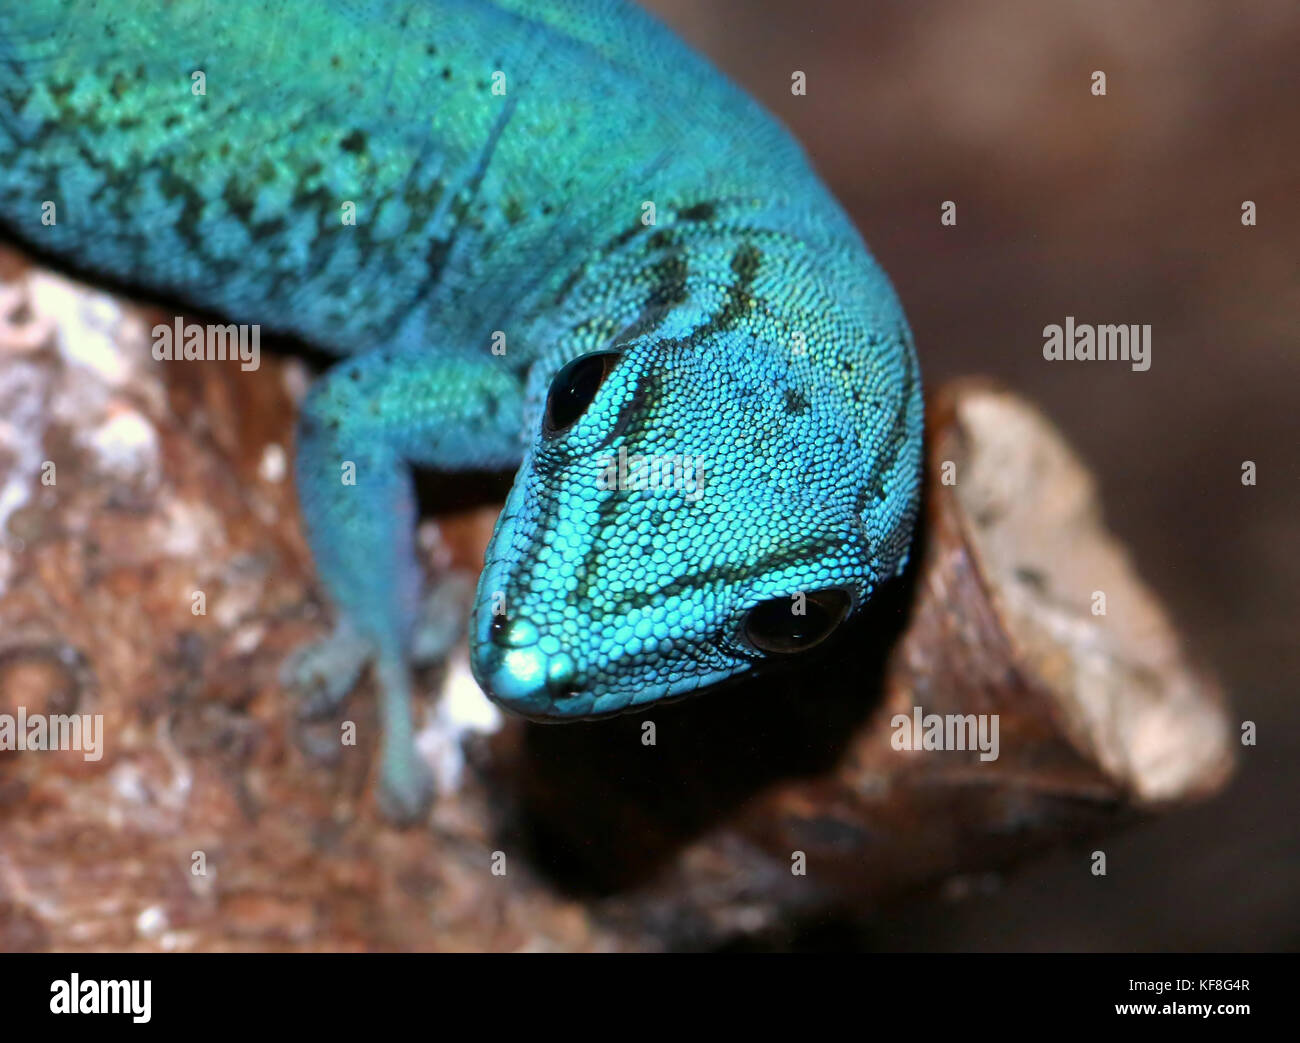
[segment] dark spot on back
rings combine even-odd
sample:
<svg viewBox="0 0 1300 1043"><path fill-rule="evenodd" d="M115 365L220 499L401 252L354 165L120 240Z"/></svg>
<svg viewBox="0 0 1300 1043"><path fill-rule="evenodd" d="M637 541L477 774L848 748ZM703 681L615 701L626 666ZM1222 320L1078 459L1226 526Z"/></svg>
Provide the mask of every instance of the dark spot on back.
<svg viewBox="0 0 1300 1043"><path fill-rule="evenodd" d="M426 260L431 278L435 278L442 270L450 253L453 240L448 236L431 240L426 256Z"/></svg>
<svg viewBox="0 0 1300 1043"><path fill-rule="evenodd" d="M526 217L526 210L521 202L516 197L510 197L505 201L503 209L504 215L508 223L513 226L521 222Z"/></svg>
<svg viewBox="0 0 1300 1043"><path fill-rule="evenodd" d="M709 221L716 215L716 206L710 202L701 202L685 209L680 212L680 218L691 221Z"/></svg>

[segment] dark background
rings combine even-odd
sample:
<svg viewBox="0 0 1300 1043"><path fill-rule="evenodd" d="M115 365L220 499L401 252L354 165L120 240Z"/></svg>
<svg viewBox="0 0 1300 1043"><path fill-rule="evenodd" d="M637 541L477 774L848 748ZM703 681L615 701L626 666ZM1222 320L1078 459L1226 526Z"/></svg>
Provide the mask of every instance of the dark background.
<svg viewBox="0 0 1300 1043"><path fill-rule="evenodd" d="M1291 0L1236 3L1004 0L970 2L650 0L649 5L781 118L798 136L898 287L912 324L929 385L963 374L992 375L1039 403L1097 472L1110 525L1130 546L1139 572L1169 606L1193 654L1217 670L1241 719L1258 723L1258 746L1241 750L1235 781L1213 801L1136 826L1105 841L1109 876L1094 879L1080 851L1062 850L956 903L940 900L899 907L860 930L828 930L808 943L911 949L1300 949L1300 833L1296 818L1300 716L1297 700L1297 379L1300 375L1300 215L1300 6ZM1134 373L1126 363L1049 363L1042 358L1043 328L1071 314L1079 322L1152 324L1152 368ZM957 227L939 225L944 200L957 203ZM807 96L789 93L793 70L807 73ZM1258 486L1240 484L1245 459L1258 464ZM1089 92L1094 69L1107 75L1106 97ZM1257 226L1240 224L1245 199L1257 204Z"/></svg>

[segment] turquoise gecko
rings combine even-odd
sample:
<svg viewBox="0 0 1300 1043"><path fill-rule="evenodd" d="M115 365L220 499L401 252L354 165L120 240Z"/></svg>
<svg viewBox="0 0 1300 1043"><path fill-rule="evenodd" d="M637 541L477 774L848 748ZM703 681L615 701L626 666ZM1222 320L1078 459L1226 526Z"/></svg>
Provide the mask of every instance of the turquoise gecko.
<svg viewBox="0 0 1300 1043"><path fill-rule="evenodd" d="M891 285L791 137L758 105L645 13L616 0L318 0L309 4L254 0L34 0L0 9L0 222L22 242L79 268L301 339L342 358L313 388L302 406L296 450L296 485L319 576L337 611L338 633L294 670L334 698L346 694L367 661L376 667L384 731L380 795L389 814L410 821L427 806L430 785L413 745L410 668L425 611L414 550L411 469L519 469L486 555L470 629L472 672L502 706L537 719L588 719L683 695L817 644L904 567L917 508L922 424L920 380L910 331Z"/></svg>

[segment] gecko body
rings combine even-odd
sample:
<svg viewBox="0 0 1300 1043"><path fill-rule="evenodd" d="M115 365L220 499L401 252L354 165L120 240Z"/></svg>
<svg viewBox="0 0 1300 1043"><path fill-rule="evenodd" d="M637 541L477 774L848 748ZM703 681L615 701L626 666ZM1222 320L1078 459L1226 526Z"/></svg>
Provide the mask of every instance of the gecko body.
<svg viewBox="0 0 1300 1043"><path fill-rule="evenodd" d="M817 644L904 566L916 510L922 423L920 381L910 333L894 290L793 139L754 102L646 14L621 2L338 0L308 4L37 0L0 13L0 222L12 236L87 270L297 337L341 357L303 402L294 465L301 507L319 576L338 613L331 688L343 694L364 662L373 662L382 696L384 805L398 818L419 815L429 788L412 744L410 670L423 590L413 548L412 469L519 468L486 556L470 629L472 670L491 698L531 718L576 719L633 709L690 692ZM609 462L640 459L691 481L631 486Z"/></svg>

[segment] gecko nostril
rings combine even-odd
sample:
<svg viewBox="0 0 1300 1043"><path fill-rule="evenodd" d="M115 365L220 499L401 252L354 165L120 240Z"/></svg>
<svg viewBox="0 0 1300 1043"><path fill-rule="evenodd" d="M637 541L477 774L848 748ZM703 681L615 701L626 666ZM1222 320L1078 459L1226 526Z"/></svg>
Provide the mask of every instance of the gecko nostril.
<svg viewBox="0 0 1300 1043"><path fill-rule="evenodd" d="M520 649L532 646L538 641L539 635L537 627L525 619L508 620L504 615L495 615L489 625L489 637L493 645L509 649Z"/></svg>

